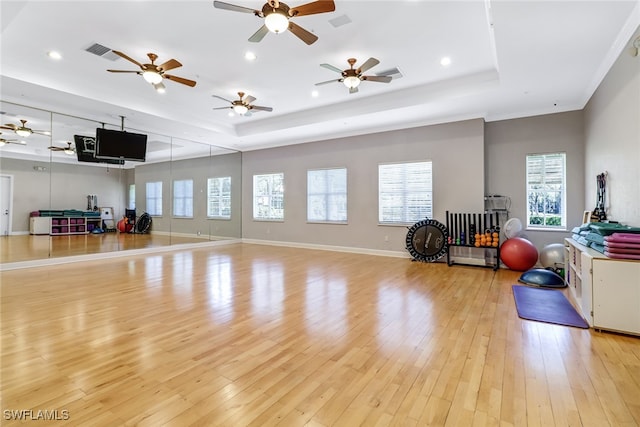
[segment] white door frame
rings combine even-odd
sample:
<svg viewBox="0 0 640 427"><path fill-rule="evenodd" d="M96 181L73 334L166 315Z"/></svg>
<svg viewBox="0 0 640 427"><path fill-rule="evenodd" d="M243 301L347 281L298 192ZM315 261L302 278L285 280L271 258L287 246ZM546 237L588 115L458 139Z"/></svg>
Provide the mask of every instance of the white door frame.
<svg viewBox="0 0 640 427"><path fill-rule="evenodd" d="M0 215L3 217L0 220L0 235L12 235L12 222L13 200L13 175L4 174L0 174L0 182L2 183L0 187ZM7 221L5 230L5 220ZM5 189L5 185L9 187Z"/></svg>

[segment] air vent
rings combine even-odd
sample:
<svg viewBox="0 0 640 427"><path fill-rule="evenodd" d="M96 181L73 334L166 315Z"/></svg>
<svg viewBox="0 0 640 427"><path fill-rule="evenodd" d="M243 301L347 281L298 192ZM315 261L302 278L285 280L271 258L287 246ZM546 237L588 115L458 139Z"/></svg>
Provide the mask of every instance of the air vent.
<svg viewBox="0 0 640 427"><path fill-rule="evenodd" d="M400 70L396 67L397 68L394 68L375 73L376 76L388 76L392 77L393 80L403 77L403 75Z"/></svg>
<svg viewBox="0 0 640 427"><path fill-rule="evenodd" d="M352 22L350 18L346 15L343 15L329 20L330 24L337 28L338 27L348 24Z"/></svg>
<svg viewBox="0 0 640 427"><path fill-rule="evenodd" d="M114 61L120 58L119 56L113 53L111 49L98 43L94 43L88 47L85 51L89 52L101 57Z"/></svg>

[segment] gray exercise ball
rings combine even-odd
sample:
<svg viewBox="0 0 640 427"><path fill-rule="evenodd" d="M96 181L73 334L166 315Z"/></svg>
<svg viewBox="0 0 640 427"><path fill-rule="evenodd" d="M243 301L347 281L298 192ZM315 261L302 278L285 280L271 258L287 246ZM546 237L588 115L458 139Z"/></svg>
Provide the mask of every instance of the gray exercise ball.
<svg viewBox="0 0 640 427"><path fill-rule="evenodd" d="M545 246L540 252L539 257L539 261L541 265L545 268L556 268L563 267L564 265L565 248L563 244L559 243L553 243Z"/></svg>

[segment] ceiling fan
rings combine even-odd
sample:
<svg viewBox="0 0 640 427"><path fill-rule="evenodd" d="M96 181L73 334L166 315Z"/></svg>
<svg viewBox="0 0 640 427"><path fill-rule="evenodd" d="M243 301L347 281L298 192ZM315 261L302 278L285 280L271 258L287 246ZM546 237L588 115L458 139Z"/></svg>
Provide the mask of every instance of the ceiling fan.
<svg viewBox="0 0 640 427"><path fill-rule="evenodd" d="M26 145L26 142L22 141L15 140L11 140L5 139L0 137L0 147L5 145L13 143L14 144ZM1 136L1 132L0 134Z"/></svg>
<svg viewBox="0 0 640 427"><path fill-rule="evenodd" d="M248 39L251 42L260 42L269 31L276 33L284 32L288 29L296 36L308 45L314 43L319 37L299 26L289 19L295 17L335 11L335 5L333 0L320 0L294 7L290 7L286 4L277 0L268 0L260 10L235 5L215 0L214 7L227 10L246 13L251 13L261 18L264 18L264 23L262 27Z"/></svg>
<svg viewBox="0 0 640 427"><path fill-rule="evenodd" d="M20 119L21 125L11 124L6 124L0 127L0 129L6 129L14 131L18 136L25 138L35 133L35 134L46 135L46 136L50 135L50 131L38 130L34 130L30 128L26 127L27 120Z"/></svg>
<svg viewBox="0 0 640 427"><path fill-rule="evenodd" d="M75 154L75 149L72 145L72 142L66 141L67 146L65 147L53 146L49 146L48 149L52 151L63 151L66 155L71 155Z"/></svg>
<svg viewBox="0 0 640 427"><path fill-rule="evenodd" d="M212 109L217 110L231 108L236 114L243 115L249 115L249 112L253 110L258 111L266 111L270 112L273 111L273 107L267 107L254 105L250 104L257 99L250 95L245 96L245 92L238 92L239 99L232 101L216 95L211 95L214 97L226 101L232 105L228 107L217 107Z"/></svg>
<svg viewBox="0 0 640 427"><path fill-rule="evenodd" d="M358 87L361 81L368 81L388 83L392 80L391 76L384 75L376 76L371 76L363 75L364 72L379 64L379 60L371 57L363 64L358 68L354 70L354 66L357 61L355 58L350 58L346 61L350 64L350 69L342 70L327 63L320 64L320 66L336 72L343 76L339 79L316 83L316 86L334 82L342 82L349 89L349 93L354 93L358 92Z"/></svg>
<svg viewBox="0 0 640 427"><path fill-rule="evenodd" d="M153 85L158 92L164 92L165 87L162 81L166 79L192 87L196 85L195 81L165 73L165 72L183 66L180 62L174 59L169 60L157 66L155 62L158 57L155 53L148 53L147 55L151 63L143 64L133 59L127 55L119 51L113 50L112 52L140 67L140 70L115 70L109 69L106 71L117 73L135 73L142 76L149 83Z"/></svg>

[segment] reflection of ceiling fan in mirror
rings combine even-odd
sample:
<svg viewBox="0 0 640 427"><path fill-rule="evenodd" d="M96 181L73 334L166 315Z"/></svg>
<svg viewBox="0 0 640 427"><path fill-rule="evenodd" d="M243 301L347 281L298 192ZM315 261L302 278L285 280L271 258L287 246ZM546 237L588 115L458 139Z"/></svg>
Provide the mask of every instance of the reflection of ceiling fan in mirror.
<svg viewBox="0 0 640 427"><path fill-rule="evenodd" d="M277 34L289 30L304 42L309 45L315 42L319 37L299 26L290 20L289 18L335 11L335 5L333 0L320 0L294 7L290 7L286 4L277 0L270 0L265 3L261 10L252 9L215 0L214 7L227 10L246 13L251 13L261 18L264 18L264 23L262 27L248 39L251 42L260 42L265 36L270 31Z"/></svg>
<svg viewBox="0 0 640 427"><path fill-rule="evenodd" d="M33 134L46 135L46 136L50 135L50 131L38 130L34 130L30 128L26 127L27 120L20 119L21 125L11 124L7 124L0 126L0 129L5 129L14 131L18 136L25 138Z"/></svg>
<svg viewBox="0 0 640 427"><path fill-rule="evenodd" d="M75 149L72 145L72 142L66 141L67 146L66 147L54 146L49 146L48 149L52 151L61 151L68 155L72 155L75 154Z"/></svg>
<svg viewBox="0 0 640 427"><path fill-rule="evenodd" d="M141 63L121 52L114 50L112 52L138 66L141 70L118 70L108 69L107 71L115 73L135 73L142 76L149 83L159 92L164 92L165 88L163 82L163 78L192 87L196 86L196 82L182 77L166 74L167 71L183 66L180 62L174 59L169 60L157 66L154 61L159 57L153 53L146 54L151 62L146 64Z"/></svg>
<svg viewBox="0 0 640 427"><path fill-rule="evenodd" d="M12 139L7 139L0 137L0 147L5 145L8 144L13 144L26 145L26 142ZM1 136L1 132L0 134Z"/></svg>
<svg viewBox="0 0 640 427"><path fill-rule="evenodd" d="M250 95L245 96L245 92L238 92L239 99L232 101L216 95L211 95L214 97L230 103L231 105L227 107L217 107L212 109L216 110L227 109L231 109L237 114L246 116L250 115L250 111L266 111L271 112L274 108L254 105L250 104L257 99Z"/></svg>
<svg viewBox="0 0 640 427"><path fill-rule="evenodd" d="M342 70L334 66L326 63L320 64L320 66L336 72L343 76L339 79L316 83L316 86L336 82L341 82L349 89L349 93L354 93L358 92L358 87L361 81L368 81L388 83L392 80L392 77L387 75L375 75L371 76L363 75L364 72L379 64L379 60L375 58L370 58L358 68L354 70L354 66L357 61L355 58L350 58L346 61L350 64L350 69Z"/></svg>

